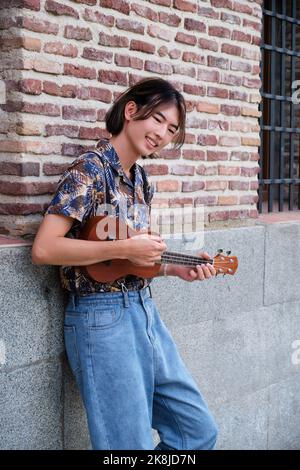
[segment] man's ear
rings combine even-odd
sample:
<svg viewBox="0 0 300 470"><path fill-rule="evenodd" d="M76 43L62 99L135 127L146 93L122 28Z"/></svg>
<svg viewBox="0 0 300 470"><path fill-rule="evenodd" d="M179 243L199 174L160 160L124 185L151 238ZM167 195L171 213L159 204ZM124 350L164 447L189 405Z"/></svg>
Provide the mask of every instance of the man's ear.
<svg viewBox="0 0 300 470"><path fill-rule="evenodd" d="M137 107L136 103L132 100L130 101L128 101L125 106L124 113L125 118L129 120L136 112L137 111Z"/></svg>

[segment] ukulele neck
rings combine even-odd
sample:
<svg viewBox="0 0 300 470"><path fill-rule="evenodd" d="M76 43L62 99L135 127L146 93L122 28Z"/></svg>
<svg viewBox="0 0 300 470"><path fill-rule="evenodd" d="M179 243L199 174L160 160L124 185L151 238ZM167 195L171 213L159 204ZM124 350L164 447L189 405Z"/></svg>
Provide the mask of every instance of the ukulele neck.
<svg viewBox="0 0 300 470"><path fill-rule="evenodd" d="M163 264L177 264L188 266L195 266L201 264L209 264L207 263L213 264L214 260L212 259L206 259L193 255L184 254L176 252L175 252L166 251L162 254L160 263Z"/></svg>

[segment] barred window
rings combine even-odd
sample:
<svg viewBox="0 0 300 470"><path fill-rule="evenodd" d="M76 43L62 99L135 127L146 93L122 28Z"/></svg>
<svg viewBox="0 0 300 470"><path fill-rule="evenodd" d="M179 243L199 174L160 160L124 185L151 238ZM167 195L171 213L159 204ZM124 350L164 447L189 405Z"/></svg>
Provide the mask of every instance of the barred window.
<svg viewBox="0 0 300 470"><path fill-rule="evenodd" d="M260 135L261 139L260 152L259 193L258 209L260 213L269 212L300 210L300 204L300 54L300 2L296 0L265 0L263 4L263 26L261 48L261 92L262 100L260 104L261 115L260 120Z"/></svg>

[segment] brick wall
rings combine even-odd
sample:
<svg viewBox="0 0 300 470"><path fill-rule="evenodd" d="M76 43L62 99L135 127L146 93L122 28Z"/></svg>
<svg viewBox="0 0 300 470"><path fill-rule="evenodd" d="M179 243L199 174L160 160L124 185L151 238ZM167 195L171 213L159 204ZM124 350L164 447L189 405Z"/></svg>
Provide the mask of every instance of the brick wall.
<svg viewBox="0 0 300 470"><path fill-rule="evenodd" d="M156 185L155 201L170 206L181 204L206 204L206 224L242 219L246 222L256 217L259 129L258 123L260 42L261 38L261 0L212 0L208 1L162 0L62 0L0 0L1 55L0 66L2 80L5 84L5 103L1 105L0 144L0 234L32 238L41 220L42 212L49 202L60 174L73 159L103 136L107 136L103 120L106 111L115 98L127 87L145 76L162 76L174 84L184 94L188 110L186 143L180 151L165 149L158 160L142 161Z"/></svg>

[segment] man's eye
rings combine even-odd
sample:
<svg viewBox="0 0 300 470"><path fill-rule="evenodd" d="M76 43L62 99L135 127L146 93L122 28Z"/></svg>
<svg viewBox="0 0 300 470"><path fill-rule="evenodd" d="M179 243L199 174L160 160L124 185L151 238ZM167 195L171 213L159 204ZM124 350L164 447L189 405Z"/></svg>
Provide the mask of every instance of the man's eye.
<svg viewBox="0 0 300 470"><path fill-rule="evenodd" d="M154 116L154 119L157 119L155 120L161 123L161 121L157 118Z"/></svg>

